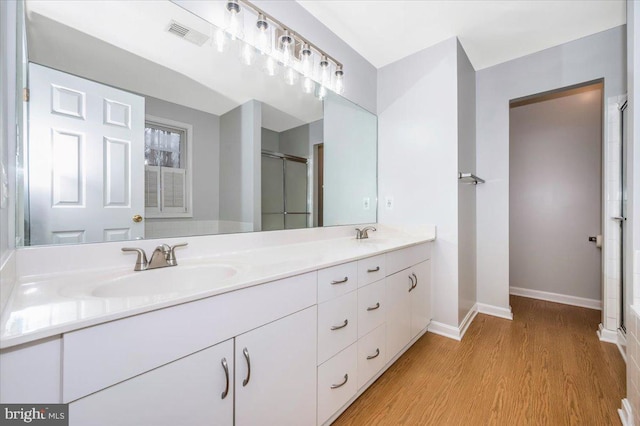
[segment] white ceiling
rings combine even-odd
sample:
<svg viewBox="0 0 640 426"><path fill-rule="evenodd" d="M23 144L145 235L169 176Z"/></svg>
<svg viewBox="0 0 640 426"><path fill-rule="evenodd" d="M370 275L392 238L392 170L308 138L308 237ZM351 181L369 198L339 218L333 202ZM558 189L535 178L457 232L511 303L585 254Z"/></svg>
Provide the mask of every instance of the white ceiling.
<svg viewBox="0 0 640 426"><path fill-rule="evenodd" d="M448 0L297 0L300 4L377 68L384 66L454 36L458 37L475 69L478 70L624 24L626 20L625 0L460 0L454 1Z"/></svg>

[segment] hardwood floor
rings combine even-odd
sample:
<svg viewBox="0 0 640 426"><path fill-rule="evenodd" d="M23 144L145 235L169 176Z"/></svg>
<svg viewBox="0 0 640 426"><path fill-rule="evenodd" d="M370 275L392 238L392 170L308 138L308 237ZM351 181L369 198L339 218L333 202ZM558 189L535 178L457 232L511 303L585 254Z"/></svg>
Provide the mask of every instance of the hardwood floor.
<svg viewBox="0 0 640 426"><path fill-rule="evenodd" d="M335 425L619 425L618 409L625 394L625 364L615 345L600 342L595 334L600 320L600 311L512 296L513 322L478 313L461 343L428 332L411 348L337 419Z"/></svg>

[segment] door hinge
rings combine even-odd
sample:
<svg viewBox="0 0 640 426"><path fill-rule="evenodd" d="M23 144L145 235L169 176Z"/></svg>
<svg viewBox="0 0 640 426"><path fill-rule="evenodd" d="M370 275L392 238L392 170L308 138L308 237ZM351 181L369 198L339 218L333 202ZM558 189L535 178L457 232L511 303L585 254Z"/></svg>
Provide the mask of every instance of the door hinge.
<svg viewBox="0 0 640 426"><path fill-rule="evenodd" d="M23 91L23 101L25 102L29 102L30 95L30 91L29 88L24 88Z"/></svg>

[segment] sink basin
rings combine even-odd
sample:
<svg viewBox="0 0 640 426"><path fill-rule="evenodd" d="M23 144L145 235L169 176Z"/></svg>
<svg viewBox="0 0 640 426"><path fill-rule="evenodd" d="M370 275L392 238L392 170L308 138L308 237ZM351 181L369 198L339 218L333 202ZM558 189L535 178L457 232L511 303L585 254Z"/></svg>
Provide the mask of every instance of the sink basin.
<svg viewBox="0 0 640 426"><path fill-rule="evenodd" d="M132 298L137 297L163 299L170 297L196 293L216 288L224 284L238 273L237 268L224 264L203 264L181 265L136 272L129 270L112 274L76 280L69 285L63 287L60 291L62 295L75 297L90 296L102 298ZM93 281L92 285L87 283Z"/></svg>
<svg viewBox="0 0 640 426"><path fill-rule="evenodd" d="M212 264L210 265L198 265L170 267L138 272L133 272L113 279L97 286L91 291L91 296L108 298L121 297L154 296L163 295L189 293L206 290L212 288L237 274L236 268L228 265Z"/></svg>

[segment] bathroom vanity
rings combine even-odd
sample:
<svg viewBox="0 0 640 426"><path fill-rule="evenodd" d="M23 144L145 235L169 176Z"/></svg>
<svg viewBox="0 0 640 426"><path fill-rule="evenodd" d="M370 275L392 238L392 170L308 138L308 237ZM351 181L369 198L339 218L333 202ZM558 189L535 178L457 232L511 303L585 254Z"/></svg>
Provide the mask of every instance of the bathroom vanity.
<svg viewBox="0 0 640 426"><path fill-rule="evenodd" d="M284 245L263 244L260 248L189 259L185 249L177 267L137 272L112 268L82 276L54 274L19 278L3 315L0 365L2 378L1 402L70 403L70 425L100 424L163 425L190 424L243 425L272 424L320 425L330 423L427 330L431 317L431 242L435 237L435 229L418 235L385 229L365 241L346 236ZM38 292L49 298L43 301L31 296ZM169 275L174 289L161 280ZM76 312L74 319L64 321L71 310ZM46 309L49 318L42 319L42 309Z"/></svg>

